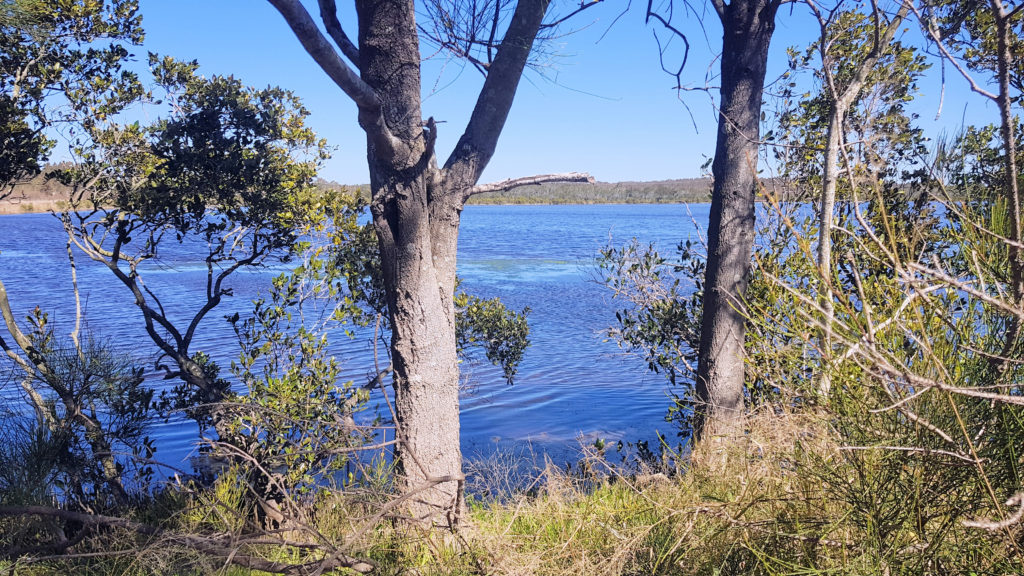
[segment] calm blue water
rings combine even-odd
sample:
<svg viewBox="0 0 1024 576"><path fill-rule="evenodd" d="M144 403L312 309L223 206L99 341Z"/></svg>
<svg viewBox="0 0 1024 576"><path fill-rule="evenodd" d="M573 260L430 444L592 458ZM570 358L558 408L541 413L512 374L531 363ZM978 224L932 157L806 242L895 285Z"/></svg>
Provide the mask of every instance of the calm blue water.
<svg viewBox="0 0 1024 576"><path fill-rule="evenodd" d="M497 447L516 447L529 443L534 450L548 452L555 460L571 457L581 438L631 441L654 438L654 431L672 432L662 419L668 404L663 377L647 373L641 360L622 355L613 342L603 342L602 331L615 322L614 310L619 305L595 279L595 259L599 249L611 243L619 246L635 236L669 250L686 237L695 237L693 222L706 223L708 205L600 205L596 206L468 206L462 216L458 271L467 290L482 297L500 296L511 308L530 307L531 342L513 386L507 386L499 370L485 363L468 363L463 369L468 385L462 399L463 450L467 457L489 454ZM64 234L55 218L49 215L0 216L0 277L7 285L13 308L20 318L37 305L51 312L51 320L66 334L74 318ZM155 354L128 291L104 269L77 255L80 282L89 329L102 338L116 342L150 367ZM178 320L185 321L203 301L206 268L185 251L169 249L159 264L147 268L143 277L169 310L188 309ZM237 354L236 338L222 316L236 311L247 314L250 299L267 284L268 273L241 275L234 280L235 295L207 318L193 349L206 351L225 369ZM161 460L178 462L192 451L196 432L186 423L172 422L154 427ZM365 339L336 339L332 348L346 367L346 377L359 378L372 370L371 348Z"/></svg>

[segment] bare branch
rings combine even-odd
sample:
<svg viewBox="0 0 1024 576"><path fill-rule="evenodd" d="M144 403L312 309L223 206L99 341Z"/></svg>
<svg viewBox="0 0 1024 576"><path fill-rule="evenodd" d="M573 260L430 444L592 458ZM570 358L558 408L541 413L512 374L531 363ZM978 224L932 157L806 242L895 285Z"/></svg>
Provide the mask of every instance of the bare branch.
<svg viewBox="0 0 1024 576"><path fill-rule="evenodd" d="M493 192L506 191L519 187L533 185L538 185L551 182L572 182L595 183L594 178L588 174L571 172L573 173L568 173L541 175L511 179L476 186L466 191L465 198L468 198L474 195Z"/></svg>
<svg viewBox="0 0 1024 576"><path fill-rule="evenodd" d="M672 37L677 38L683 42L684 46L684 51L682 59L678 67L674 70L669 69L665 63L665 56L668 42L663 46L661 40L655 31L654 37L658 45L659 57L659 62L663 71L676 79L676 84L675 89L682 90L682 82L681 77L688 60L690 45L688 38L683 32L671 24L672 14L670 13L667 19L653 9L653 0L648 0L647 11L645 17L645 22L649 24L652 18L656 20L666 29L671 33ZM719 4L715 4L716 12Z"/></svg>
<svg viewBox="0 0 1024 576"><path fill-rule="evenodd" d="M493 49L495 36L499 25L501 10L501 2L495 1L493 16L487 44L487 59L489 64L493 62Z"/></svg>
<svg viewBox="0 0 1024 576"><path fill-rule="evenodd" d="M1024 516L1024 492L1019 492L1014 495L1005 502L1005 506L1018 506L1018 510L1007 518L1001 521L994 521L978 520L970 521L966 520L961 523L966 527L979 528L991 531L996 531L1005 529L1021 521Z"/></svg>
<svg viewBox="0 0 1024 576"><path fill-rule="evenodd" d="M337 9L335 0L319 0L320 14L322 20L329 34L338 46L341 51L357 69L360 64L360 57L358 49L352 42L344 31L337 16Z"/></svg>
<svg viewBox="0 0 1024 576"><path fill-rule="evenodd" d="M927 267L914 263L910 263L909 268L922 274L934 277L938 280L945 282L956 289L966 293L1005 312L1014 317L1024 320L1024 311L1007 302L991 296L971 286L965 281L950 275L940 269L935 269Z"/></svg>
<svg viewBox="0 0 1024 576"><path fill-rule="evenodd" d="M926 455L939 455L946 456L967 462L972 465L976 465L977 461L971 457L946 450L916 447L894 446L843 446L838 449L841 450L853 451L862 450L872 450L876 449L916 453L920 453Z"/></svg>
<svg viewBox="0 0 1024 576"><path fill-rule="evenodd" d="M935 43L941 53L944 60L949 62L961 75L968 83L972 91L989 99L994 100L998 99L997 95L981 87L961 63L957 61L949 51L942 40L940 33L934 22L924 17L919 10L909 2L907 4L921 23L930 39Z"/></svg>
<svg viewBox="0 0 1024 576"><path fill-rule="evenodd" d="M585 1L581 1L580 6L568 14L559 18L552 22L542 24L539 29L549 29L554 28L565 22L576 15L588 9L601 3L604 0L593 0L588 2L584 0Z"/></svg>
<svg viewBox="0 0 1024 576"><path fill-rule="evenodd" d="M859 352L862 346L866 344L870 345L881 331L886 329L894 323L899 321L899 319L904 312L914 300L927 294L944 288L943 284L928 286L921 290L916 290L910 293L900 304L889 318L875 326L873 326L864 334L862 338L849 347L843 354L839 356L838 361L847 360Z"/></svg>

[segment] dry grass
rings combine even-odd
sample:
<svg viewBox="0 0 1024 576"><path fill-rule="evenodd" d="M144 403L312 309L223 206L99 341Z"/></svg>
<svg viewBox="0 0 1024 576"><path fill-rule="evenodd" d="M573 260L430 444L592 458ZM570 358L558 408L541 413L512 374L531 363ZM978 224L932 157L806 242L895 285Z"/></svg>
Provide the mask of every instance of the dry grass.
<svg viewBox="0 0 1024 576"><path fill-rule="evenodd" d="M491 469L491 492L485 500L472 500L465 524L457 533L417 528L386 520L367 525L380 503L366 492L336 492L312 502L309 515L321 537L377 564L374 574L539 576L576 574L600 576L738 574L1018 574L1022 564L1006 538L963 526L958 501L925 503L946 515L919 516L926 506L911 493L878 489L880 478L896 487L895 476L915 473L912 460L900 460L896 467L891 453L844 451L832 416L821 411L795 412L764 409L748 420L748 433L737 442L700 446L681 470L623 472L594 450L571 472L549 463L525 486L519 476L500 483L493 477L523 473L522 464L509 458L494 458L478 466ZM210 520L202 506L185 508L176 521L187 529ZM149 546L146 557L163 562L184 552ZM267 547L258 551L266 558L281 558L290 552ZM232 502L231 494L213 494L222 506ZM1023 537L1019 526L1009 533L1010 539ZM890 524L887 533L879 528L879 518ZM250 574L243 570L224 568L224 573ZM129 573L143 573L145 566L132 566ZM509 493L495 493L500 486L509 486Z"/></svg>
<svg viewBox="0 0 1024 576"><path fill-rule="evenodd" d="M714 573L716 564L727 574L755 566L757 542L770 536L798 549L819 536L786 522L796 506L817 510L829 507L822 499L822 491L803 479L798 471L803 452L827 454L835 450L834 441L821 425L819 417L790 414L764 414L751 419L748 437L712 457L701 451L694 454L686 470L672 471L670 475L648 471L623 476L610 465L590 464L592 478L583 478L549 465L542 473L540 494L534 497L521 495L501 505L480 507L472 514L472 523L463 533L470 548L486 551L488 573L513 575L538 574L593 574L597 575Z"/></svg>
<svg viewBox="0 0 1024 576"><path fill-rule="evenodd" d="M419 570L424 574L560 575L565 574L621 575L660 574L1016 574L1022 565L1007 540L963 526L958 501L921 503L911 494L885 494L875 490L877 479L913 473L911 460L896 466L886 454L854 455L844 450L827 414L765 411L750 418L746 437L711 455L701 446L684 469L666 475L646 473L622 475L610 467L591 466L594 476L585 479L549 465L539 483L542 488L536 496L521 495L498 505L477 507L463 534L461 551ZM918 512L926 505L947 513L923 521ZM898 527L880 538L877 524L879 517ZM474 562L452 561L472 557Z"/></svg>
<svg viewBox="0 0 1024 576"><path fill-rule="evenodd" d="M22 214L33 213L46 213L52 211L58 212L67 209L68 205L67 201L61 200L35 199L37 200L4 199L0 201L0 215Z"/></svg>

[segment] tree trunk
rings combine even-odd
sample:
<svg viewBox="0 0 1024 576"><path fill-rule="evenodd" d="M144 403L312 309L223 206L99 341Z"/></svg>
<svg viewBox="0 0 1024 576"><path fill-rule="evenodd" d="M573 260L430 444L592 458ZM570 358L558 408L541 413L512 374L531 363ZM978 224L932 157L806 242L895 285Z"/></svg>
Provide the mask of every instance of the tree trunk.
<svg viewBox="0 0 1024 576"><path fill-rule="evenodd" d="M842 130L846 110L843 102L834 101L827 131L827 140L823 170L823 187L818 209L819 229L819 237L817 261L821 282L819 297L824 315L822 335L822 367L818 386L821 393L827 396L831 387L831 376L828 364L831 360L834 316L833 295L831 282L832 242L831 234L838 179L838 164Z"/></svg>
<svg viewBox="0 0 1024 576"><path fill-rule="evenodd" d="M1010 88L1010 70L1015 60L1011 47L1011 17L1001 0L990 0L991 7L996 25L997 45L997 80L999 89L996 101L1000 114L1000 133L1004 156L1004 193L1010 213L1009 245L1008 249L1012 301L1017 308L1024 304L1024 254L1019 245L1024 236L1017 156L1016 120L1013 115ZM1008 358L1013 357L1023 328L1020 317L1011 317L1007 338L1001 356ZM1005 362L1001 362L1000 373L1006 369Z"/></svg>
<svg viewBox="0 0 1024 576"><path fill-rule="evenodd" d="M420 53L411 2L359 1L359 41L362 78L384 101L384 118L391 131L410 150L407 156L379 155L372 135L367 138L373 200L371 208L379 245L391 327L391 345L397 433L400 441L397 448L399 489L410 497L410 512L420 518L456 510L462 482L459 416L459 377L453 300L459 215L462 206L457 190L446 190L433 150L433 127L424 131L420 109Z"/></svg>
<svg viewBox="0 0 1024 576"><path fill-rule="evenodd" d="M529 55L547 9L549 0L519 0L492 62L467 127L443 168L439 168L435 153L436 126L431 118L423 123L420 106L420 53L413 0L357 0L358 48L347 41L330 1L320 3L327 28L343 53L360 73L358 78L329 43L299 0L269 0L286 20L308 53L359 108L359 123L366 133L372 195L371 210L378 240L392 334L391 344L398 443L398 490L409 499L412 515L423 518L447 511L451 524L458 520L462 482L459 428L459 379L453 296L455 281L458 231L461 209L494 152Z"/></svg>
<svg viewBox="0 0 1024 576"><path fill-rule="evenodd" d="M442 227L431 221L425 200L430 187L427 182L435 171L428 170L416 179L401 186L380 186L374 181L373 218L380 246L392 333L391 344L397 432L399 436L398 453L400 491L414 494L412 510L416 516L430 515L442 510L454 510L462 481L459 416L459 375L452 296L454 288L458 211L451 212L451 230L445 235L432 235L432 229ZM434 254L434 244L441 244L442 253Z"/></svg>
<svg viewBox="0 0 1024 576"><path fill-rule="evenodd" d="M695 389L697 405L694 430L697 438L741 434L744 408L744 358L745 314L743 300L751 267L751 255L755 231L755 202L760 114L768 51L778 5L775 0L733 0L730 4L715 3L723 25L723 43L721 65L721 98L716 152L712 168L714 182L708 234L708 255L698 367Z"/></svg>
<svg viewBox="0 0 1024 576"><path fill-rule="evenodd" d="M819 47L825 83L831 99L822 181L822 191L819 203L818 215L820 224L817 263L822 284L819 296L823 312L822 349L822 367L818 386L821 393L826 396L831 388L831 367L834 315L833 292L831 283L832 271L832 234L833 215L840 170L839 162L840 152L845 157L845 118L866 84L869 75L889 48L896 32L910 10L910 5L903 4L883 32L876 27L873 48L857 67L848 85L840 91L831 69L832 59L828 51L831 44L828 40L828 20L814 7L821 28ZM882 26L880 22L876 21L876 26Z"/></svg>

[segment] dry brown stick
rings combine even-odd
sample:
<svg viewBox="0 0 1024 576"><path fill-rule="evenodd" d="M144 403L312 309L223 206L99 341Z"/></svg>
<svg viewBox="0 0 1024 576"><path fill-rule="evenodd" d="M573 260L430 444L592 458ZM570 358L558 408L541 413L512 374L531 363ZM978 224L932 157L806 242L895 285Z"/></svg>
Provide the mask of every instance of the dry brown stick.
<svg viewBox="0 0 1024 576"><path fill-rule="evenodd" d="M1018 506L1018 510L1002 521L978 520L965 520L961 523L967 527L979 528L991 531L1003 530L1021 521L1024 516L1024 492L1018 492L1009 498L1005 503L1006 506Z"/></svg>
<svg viewBox="0 0 1024 576"><path fill-rule="evenodd" d="M472 187L465 192L466 198L478 194L491 192L506 191L519 187L533 185L538 185L551 182L572 182L593 183L596 181L589 174L572 172L570 173L539 175L504 180L499 182L479 185Z"/></svg>

